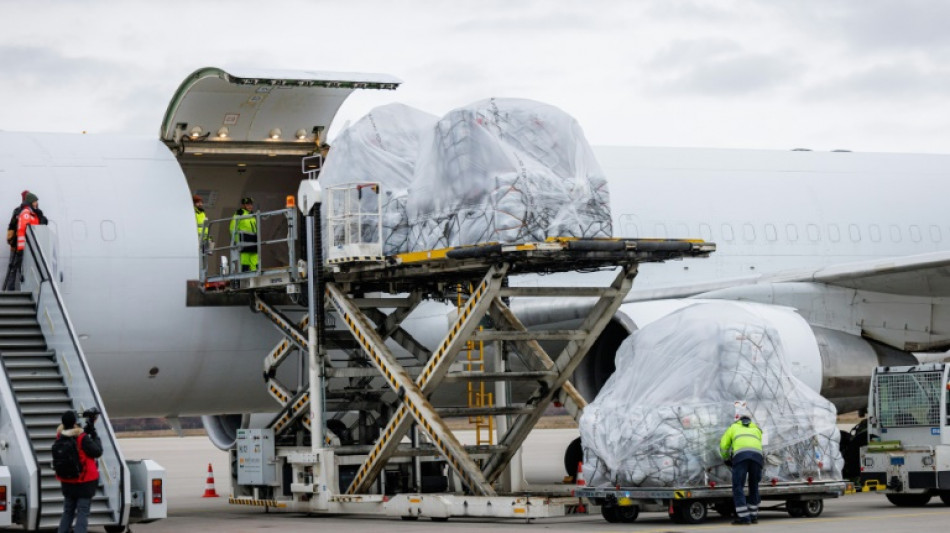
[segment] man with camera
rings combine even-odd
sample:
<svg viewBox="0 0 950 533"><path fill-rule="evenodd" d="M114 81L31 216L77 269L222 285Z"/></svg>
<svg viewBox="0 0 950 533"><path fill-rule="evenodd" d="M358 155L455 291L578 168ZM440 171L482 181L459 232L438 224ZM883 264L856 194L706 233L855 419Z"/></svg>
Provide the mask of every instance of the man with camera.
<svg viewBox="0 0 950 533"><path fill-rule="evenodd" d="M102 455L102 446L94 426L100 411L94 407L82 413L82 417L86 419L85 429L78 425L76 414L71 410L65 412L61 419L62 423L57 430L57 440L53 447L53 465L64 496L64 507L63 514L57 533L69 533L75 516L74 533L87 533L91 501L98 487L99 474L96 459Z"/></svg>

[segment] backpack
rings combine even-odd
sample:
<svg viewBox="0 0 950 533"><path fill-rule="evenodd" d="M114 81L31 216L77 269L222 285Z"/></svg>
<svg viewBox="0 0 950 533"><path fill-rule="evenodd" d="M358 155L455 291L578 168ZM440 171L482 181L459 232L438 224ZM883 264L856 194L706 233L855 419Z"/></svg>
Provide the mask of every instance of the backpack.
<svg viewBox="0 0 950 533"><path fill-rule="evenodd" d="M52 445L52 466L58 478L68 480L79 479L83 471L83 466L80 459L79 450L79 442L77 438L60 435Z"/></svg>

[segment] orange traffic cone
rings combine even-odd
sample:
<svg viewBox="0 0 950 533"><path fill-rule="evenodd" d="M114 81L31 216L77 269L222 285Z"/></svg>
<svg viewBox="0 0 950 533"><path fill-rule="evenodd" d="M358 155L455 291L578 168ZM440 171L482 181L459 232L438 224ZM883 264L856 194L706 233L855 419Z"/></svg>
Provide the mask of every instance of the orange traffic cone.
<svg viewBox="0 0 950 533"><path fill-rule="evenodd" d="M206 482L206 488L202 498L216 497L220 497L216 492L214 485L214 480L212 466L209 462L208 466L208 470Z"/></svg>
<svg viewBox="0 0 950 533"><path fill-rule="evenodd" d="M582 469L583 463L579 461L578 465L576 477L576 486L585 486L586 482L583 477L583 473Z"/></svg>

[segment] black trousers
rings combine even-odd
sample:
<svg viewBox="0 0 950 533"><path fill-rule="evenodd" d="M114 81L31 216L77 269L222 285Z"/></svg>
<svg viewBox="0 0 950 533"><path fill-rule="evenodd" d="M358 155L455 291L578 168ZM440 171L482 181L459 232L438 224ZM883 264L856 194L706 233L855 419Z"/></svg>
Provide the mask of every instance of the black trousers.
<svg viewBox="0 0 950 533"><path fill-rule="evenodd" d="M20 271L22 266L23 251L11 251L7 274L3 286L3 291L16 291L19 284Z"/></svg>

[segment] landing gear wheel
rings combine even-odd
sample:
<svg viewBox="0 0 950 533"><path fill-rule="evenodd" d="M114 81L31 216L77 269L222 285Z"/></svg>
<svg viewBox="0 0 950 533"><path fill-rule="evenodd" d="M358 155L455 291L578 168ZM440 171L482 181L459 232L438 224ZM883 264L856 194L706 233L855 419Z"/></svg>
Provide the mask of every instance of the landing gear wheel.
<svg viewBox="0 0 950 533"><path fill-rule="evenodd" d="M886 494L887 499L893 504L899 507L919 507L927 505L931 498L930 494L925 493L923 494Z"/></svg>
<svg viewBox="0 0 950 533"><path fill-rule="evenodd" d="M950 506L950 491L942 491L938 494L942 502L946 505Z"/></svg>
<svg viewBox="0 0 950 533"><path fill-rule="evenodd" d="M583 450L580 436L571 442L565 450L564 459L564 465L566 473L569 476L576 479L577 474L578 464L583 461Z"/></svg>
<svg viewBox="0 0 950 533"><path fill-rule="evenodd" d="M449 521L449 517L430 517L431 521L436 522L447 522Z"/></svg>
<svg viewBox="0 0 950 533"><path fill-rule="evenodd" d="M406 521L414 521L418 520L419 516L406 515L408 516L400 516L401 520Z"/></svg>
<svg viewBox="0 0 950 533"><path fill-rule="evenodd" d="M699 524L705 521L707 514L706 504L702 501L696 500L687 500L680 505L675 509L680 516L681 522L678 523L691 524Z"/></svg>
<svg viewBox="0 0 950 533"><path fill-rule="evenodd" d="M721 516L727 518L731 518L736 516L734 504L730 503L717 503L713 505L714 510Z"/></svg>
<svg viewBox="0 0 950 533"><path fill-rule="evenodd" d="M119 525L105 525L104 528L107 533L123 533L127 531L127 527Z"/></svg>

